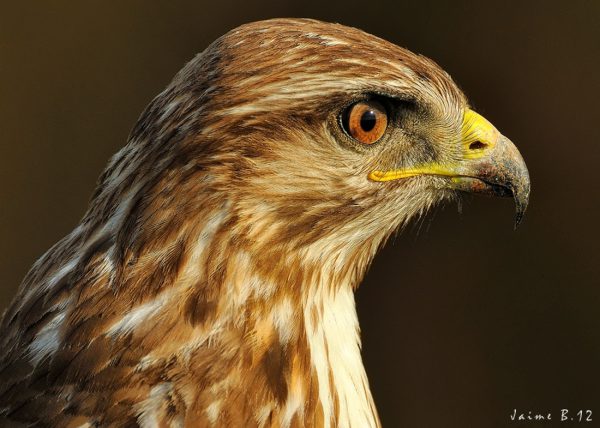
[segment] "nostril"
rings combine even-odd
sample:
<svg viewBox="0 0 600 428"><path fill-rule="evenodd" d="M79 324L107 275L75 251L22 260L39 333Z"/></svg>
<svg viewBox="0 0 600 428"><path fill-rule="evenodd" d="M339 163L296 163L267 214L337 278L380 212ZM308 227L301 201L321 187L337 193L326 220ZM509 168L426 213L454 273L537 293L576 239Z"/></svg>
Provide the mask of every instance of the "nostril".
<svg viewBox="0 0 600 428"><path fill-rule="evenodd" d="M487 144L484 143L480 141L475 141L469 145L469 149L472 150L479 150L483 149L487 147Z"/></svg>

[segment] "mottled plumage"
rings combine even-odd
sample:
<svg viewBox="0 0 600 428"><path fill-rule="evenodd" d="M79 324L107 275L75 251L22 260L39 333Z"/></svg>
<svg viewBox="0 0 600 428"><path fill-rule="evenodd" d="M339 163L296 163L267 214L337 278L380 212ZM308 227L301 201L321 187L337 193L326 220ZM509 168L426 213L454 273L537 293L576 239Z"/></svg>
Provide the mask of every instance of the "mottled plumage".
<svg viewBox="0 0 600 428"><path fill-rule="evenodd" d="M360 340L353 293L378 248L394 230L459 189L518 192L505 178L524 168L496 174L489 166L467 184L438 173L378 182L370 173L427 164L445 165L463 159L460 140L467 101L450 77L430 60L356 29L310 20L270 20L246 25L229 32L188 63L143 112L125 147L114 156L100 178L88 210L79 226L33 265L0 326L0 425L103 426L352 426L363 427L380 425L360 357ZM371 146L362 145L344 133L339 116L349 104L373 97L386 98L392 105L386 136Z"/></svg>

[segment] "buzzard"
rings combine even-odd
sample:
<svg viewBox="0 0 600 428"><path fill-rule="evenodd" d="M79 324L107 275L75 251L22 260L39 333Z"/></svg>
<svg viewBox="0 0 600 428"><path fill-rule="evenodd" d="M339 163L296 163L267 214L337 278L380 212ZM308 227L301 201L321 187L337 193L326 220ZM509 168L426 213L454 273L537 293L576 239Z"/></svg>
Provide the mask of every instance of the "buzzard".
<svg viewBox="0 0 600 428"><path fill-rule="evenodd" d="M278 19L246 24L225 34L188 63L142 113L124 148L113 157L101 176L81 223L34 264L3 317L0 328L0 426L285 427L372 427L380 424L362 363L354 293L374 255L391 233L438 202L466 191L515 197L518 224L528 203L529 185L528 171L516 147L483 117L471 110L463 93L434 62L357 29L306 19Z"/></svg>

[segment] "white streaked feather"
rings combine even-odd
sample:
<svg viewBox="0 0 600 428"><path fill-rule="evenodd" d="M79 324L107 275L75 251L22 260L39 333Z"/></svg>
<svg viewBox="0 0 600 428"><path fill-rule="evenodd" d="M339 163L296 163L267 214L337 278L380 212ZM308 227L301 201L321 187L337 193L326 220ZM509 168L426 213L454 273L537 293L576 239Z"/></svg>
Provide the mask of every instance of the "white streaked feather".
<svg viewBox="0 0 600 428"><path fill-rule="evenodd" d="M66 312L63 310L53 317L38 333L29 346L28 353L30 360L34 366L40 363L41 360L55 352L61 343L60 330L66 316Z"/></svg>
<svg viewBox="0 0 600 428"><path fill-rule="evenodd" d="M109 336L115 336L124 335L129 333L143 322L154 316L163 308L164 308L171 298L173 294L173 290L167 290L152 300L135 308L129 312L120 320L114 324L106 331Z"/></svg>

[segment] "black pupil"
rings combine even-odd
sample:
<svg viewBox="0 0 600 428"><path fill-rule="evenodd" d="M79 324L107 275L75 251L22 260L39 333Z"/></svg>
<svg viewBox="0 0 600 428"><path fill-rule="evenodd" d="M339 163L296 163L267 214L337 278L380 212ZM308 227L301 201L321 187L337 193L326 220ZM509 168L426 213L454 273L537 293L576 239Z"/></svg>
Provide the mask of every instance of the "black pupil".
<svg viewBox="0 0 600 428"><path fill-rule="evenodd" d="M364 112L360 120L360 125L363 131L367 132L372 130L375 126L377 121L376 114L373 110L369 110L365 112Z"/></svg>

